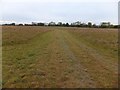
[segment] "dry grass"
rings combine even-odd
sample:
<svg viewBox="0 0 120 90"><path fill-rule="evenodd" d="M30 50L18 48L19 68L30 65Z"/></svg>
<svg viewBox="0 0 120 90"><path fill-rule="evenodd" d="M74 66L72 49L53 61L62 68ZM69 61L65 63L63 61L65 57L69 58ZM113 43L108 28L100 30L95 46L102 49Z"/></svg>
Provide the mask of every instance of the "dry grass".
<svg viewBox="0 0 120 90"><path fill-rule="evenodd" d="M6 88L26 88L30 87L33 88L46 87L51 88L60 87L65 88L69 87L74 88L98 88L113 87L111 88L117 87L118 80L118 58L117 60L118 54L117 56L118 49L117 47L118 43L117 38L118 38L117 34L117 30L90 29L82 28L74 28L52 27L3 27L3 87Z"/></svg>

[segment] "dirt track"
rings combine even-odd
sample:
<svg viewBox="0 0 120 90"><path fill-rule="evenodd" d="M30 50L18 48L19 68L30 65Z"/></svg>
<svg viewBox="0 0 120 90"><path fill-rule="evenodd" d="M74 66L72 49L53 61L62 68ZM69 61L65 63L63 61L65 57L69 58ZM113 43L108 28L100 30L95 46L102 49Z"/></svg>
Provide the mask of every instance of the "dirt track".
<svg viewBox="0 0 120 90"><path fill-rule="evenodd" d="M73 32L69 32L68 30L62 30L58 28L59 29L52 30L43 34L37 35L31 39L30 40L27 44L24 44L13 46L17 49L14 49L10 51L5 51L6 47L9 48L10 46L6 46L4 50L4 47L3 50L4 54L5 52L4 58L8 58L13 61L10 62L18 62L14 60L15 56L17 59L16 55L12 57L13 56L5 56L5 55L9 55L9 53L14 52L24 54L22 57L24 56L24 58L20 58L19 63L12 67L11 68L15 67L18 71L12 75L12 74L9 76L9 74L3 77L5 78L8 77L14 78L12 77L14 76L22 78L18 80L14 84L14 80L9 78L7 79L11 79L9 81L5 80L4 87L68 87L85 88L89 88L110 87L117 87L117 71L118 71L116 58L112 58L103 53L97 49L96 49L80 40ZM10 68L7 68L6 60L4 60L3 65L4 63L3 70L5 66L6 73ZM26 58L26 54L27 56L29 52L31 56ZM20 66L24 66L23 70ZM24 53L23 51L19 50L24 50ZM29 62L27 61L30 60Z"/></svg>

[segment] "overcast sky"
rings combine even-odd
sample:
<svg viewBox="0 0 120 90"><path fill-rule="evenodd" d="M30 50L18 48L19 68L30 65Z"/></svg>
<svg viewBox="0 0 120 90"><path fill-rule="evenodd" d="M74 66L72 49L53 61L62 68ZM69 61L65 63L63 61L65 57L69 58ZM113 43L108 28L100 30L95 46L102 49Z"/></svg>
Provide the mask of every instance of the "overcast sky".
<svg viewBox="0 0 120 90"><path fill-rule="evenodd" d="M2 15L2 20L0 20L1 23L8 23L12 22L19 23L30 23L34 21L35 22L48 22L52 21L59 22L59 21L63 22L67 22L71 23L72 22L79 21L87 23L89 21L93 22L94 23L98 24L103 21L108 21L114 23L112 24L117 24L118 22L118 1L120 0L0 0L0 8L2 12L0 12Z"/></svg>

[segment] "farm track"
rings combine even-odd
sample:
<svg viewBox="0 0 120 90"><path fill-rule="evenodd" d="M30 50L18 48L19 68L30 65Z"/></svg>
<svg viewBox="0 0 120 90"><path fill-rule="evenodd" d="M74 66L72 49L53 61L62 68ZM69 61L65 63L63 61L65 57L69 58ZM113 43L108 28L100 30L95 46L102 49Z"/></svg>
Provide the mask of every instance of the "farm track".
<svg viewBox="0 0 120 90"><path fill-rule="evenodd" d="M99 50L96 50L82 42L78 39L74 38L76 37L74 36L73 35L63 31L63 35L64 35L66 39L65 39L71 49L71 50L74 54L75 56L76 54L76 58L78 58L76 62L84 66L85 67L83 67L88 74L87 75L93 76L88 79L90 79L94 81L96 81L96 86L98 82L98 86L96 87L99 87L99 85L104 86L106 87L110 85L110 83L105 82L108 80L110 80L110 78L112 78L111 81L110 81L111 83L113 78L114 80L116 77L116 73L117 75L118 68L115 67L119 64L116 62L114 61L116 60L111 60L103 54L101 55L99 52ZM112 83L111 84L111 86L113 86ZM117 85L117 84L118 83L114 84ZM111 62L108 61L110 60ZM98 81L95 80L97 79ZM75 65L77 65L76 63ZM79 64L78 66L80 66ZM117 82L117 79L116 80Z"/></svg>
<svg viewBox="0 0 120 90"><path fill-rule="evenodd" d="M38 34L30 39L28 40L26 44L21 43L20 45L18 44L15 46L6 45L3 49L3 58L7 61L3 61L3 82L3 87L18 87L16 88L23 87L21 88L30 87L36 88L41 87L55 87L68 88L66 87L75 88L73 87L80 88L96 88L103 87L101 88L108 87L117 87L117 67L117 63L115 60L111 59L103 54L100 53L99 50L94 49L83 42L78 38L70 32L66 30L56 29L51 29L51 31L48 31L42 34ZM12 72L16 70L16 74ZM11 56L8 54L13 53ZM12 46L12 49L8 49L9 47L11 48ZM7 72L7 75L4 73L5 72Z"/></svg>

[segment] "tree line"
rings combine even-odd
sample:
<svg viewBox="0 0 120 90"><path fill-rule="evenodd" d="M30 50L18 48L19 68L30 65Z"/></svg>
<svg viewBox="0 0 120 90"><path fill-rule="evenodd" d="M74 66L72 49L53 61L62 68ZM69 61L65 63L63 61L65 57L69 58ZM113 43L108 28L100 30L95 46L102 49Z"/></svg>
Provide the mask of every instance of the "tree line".
<svg viewBox="0 0 120 90"><path fill-rule="evenodd" d="M96 28L119 28L120 26L120 25L114 25L109 22L101 22L100 25L93 24L92 22L84 23L82 23L78 21L77 22L69 23L71 24L67 23L59 22L57 23L53 22L45 23L39 22L41 23L33 22L30 24L18 24L14 23L8 24L2 24L2 26L55 26L68 27L83 27Z"/></svg>

